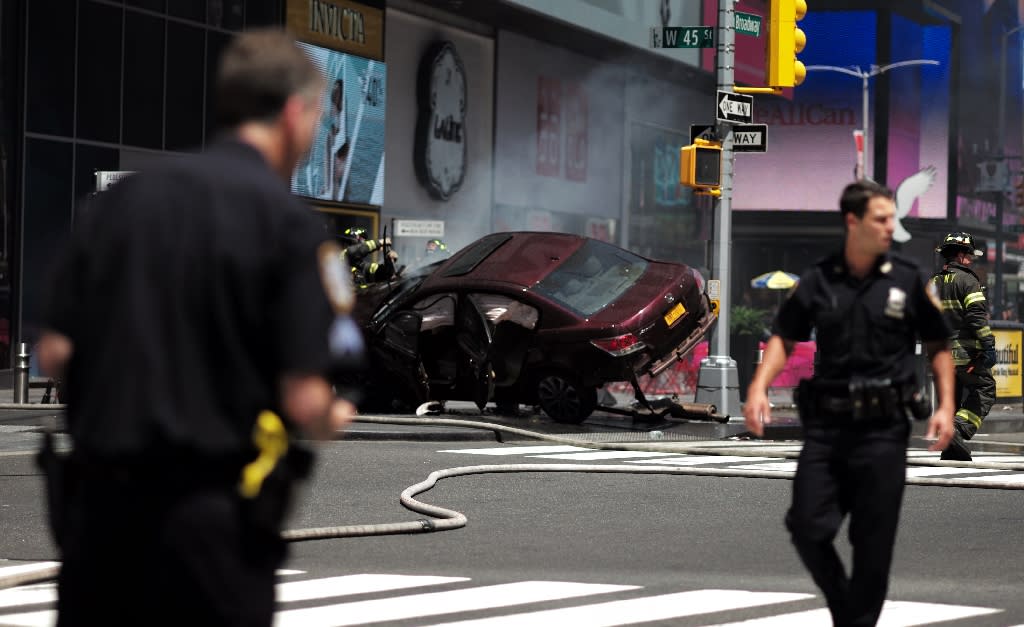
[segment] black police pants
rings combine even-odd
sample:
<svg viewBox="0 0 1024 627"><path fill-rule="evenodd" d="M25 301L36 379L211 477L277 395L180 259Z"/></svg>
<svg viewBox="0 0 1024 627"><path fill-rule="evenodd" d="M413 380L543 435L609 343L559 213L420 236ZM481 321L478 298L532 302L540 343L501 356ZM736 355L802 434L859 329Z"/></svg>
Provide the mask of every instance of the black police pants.
<svg viewBox="0 0 1024 627"><path fill-rule="evenodd" d="M73 490L61 539L63 564L58 579L58 627L144 625L269 627L273 622L275 573L286 553L280 535L255 529L244 519L241 502L234 485L193 486L183 490L133 479L101 478L82 479Z"/></svg>
<svg viewBox="0 0 1024 627"><path fill-rule="evenodd" d="M905 480L906 450L910 425L903 419L883 427L865 428L807 428L793 487L793 502L786 516L786 524L798 554L824 595L836 627L876 625L885 599ZM849 538L852 548L852 568L848 575L832 543L847 513L850 517Z"/></svg>

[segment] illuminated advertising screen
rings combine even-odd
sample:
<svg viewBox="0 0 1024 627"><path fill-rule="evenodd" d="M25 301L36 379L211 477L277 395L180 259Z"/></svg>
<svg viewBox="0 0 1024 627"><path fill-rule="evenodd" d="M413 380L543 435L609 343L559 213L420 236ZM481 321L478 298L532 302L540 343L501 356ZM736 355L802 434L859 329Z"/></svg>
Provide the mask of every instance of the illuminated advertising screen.
<svg viewBox="0 0 1024 627"><path fill-rule="evenodd" d="M295 194L323 201L375 207L382 206L385 164L385 145L386 65L382 62L351 55L301 42L300 46L326 77L326 85L322 98L322 114L314 134L312 147L306 159L298 165L291 179L291 191Z"/></svg>
<svg viewBox="0 0 1024 627"><path fill-rule="evenodd" d="M950 76L952 33L948 26L921 25L897 15L892 17L892 51L884 66L906 60L930 59L939 64L892 67L884 73L890 87L883 107L877 107L879 75L870 76L865 93L863 79L848 72L877 70L878 17L874 11L810 11L798 25L807 33L808 45L799 57L808 66L829 66L810 70L804 83L780 97L760 96L755 99L753 123L767 124L767 154L745 153L736 156L733 209L768 210L836 211L842 187L855 179L859 158L854 132L863 129L864 103L869 108L867 176L884 182L898 193L899 217L947 218L950 141ZM885 141L884 159L874 151L877 141ZM750 81L759 78L757 71L745 73ZM779 184L779 180L799 181L799 185Z"/></svg>

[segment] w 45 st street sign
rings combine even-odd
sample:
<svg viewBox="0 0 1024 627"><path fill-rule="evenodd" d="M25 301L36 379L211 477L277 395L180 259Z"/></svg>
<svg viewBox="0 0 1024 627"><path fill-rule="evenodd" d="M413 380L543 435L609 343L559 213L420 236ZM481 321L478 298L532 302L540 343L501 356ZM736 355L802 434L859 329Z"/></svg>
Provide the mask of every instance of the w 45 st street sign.
<svg viewBox="0 0 1024 627"><path fill-rule="evenodd" d="M683 26L676 27L651 28L651 48L714 48L714 28L710 26Z"/></svg>

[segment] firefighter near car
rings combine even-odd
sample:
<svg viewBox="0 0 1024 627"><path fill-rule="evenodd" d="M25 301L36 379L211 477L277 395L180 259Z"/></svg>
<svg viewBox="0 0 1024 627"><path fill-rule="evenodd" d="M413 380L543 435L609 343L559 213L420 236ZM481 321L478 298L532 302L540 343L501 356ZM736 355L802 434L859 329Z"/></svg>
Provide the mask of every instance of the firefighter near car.
<svg viewBox="0 0 1024 627"><path fill-rule="evenodd" d="M365 229L359 228L347 228L343 235L347 245L342 252L346 264L351 268L354 284L360 287L364 287L370 283L390 281L401 271L396 267L398 257L397 253L391 248L391 240L385 234L377 239L367 239ZM377 251L382 251L382 261L373 261L372 254Z"/></svg>
<svg viewBox="0 0 1024 627"><path fill-rule="evenodd" d="M990 316L984 288L978 276L970 267L975 259L983 255L971 234L963 232L948 233L936 250L944 260L943 268L932 277L947 322L953 331L951 339L956 378L956 401L957 409L954 419L956 434L949 447L942 452L941 460L971 461L972 457L966 442L976 434L995 401L996 385L991 369L996 364L995 338L989 325Z"/></svg>
<svg viewBox="0 0 1024 627"><path fill-rule="evenodd" d="M425 255L429 258L431 257L438 258L450 256L447 244L441 240L436 238L428 240L425 246Z"/></svg>

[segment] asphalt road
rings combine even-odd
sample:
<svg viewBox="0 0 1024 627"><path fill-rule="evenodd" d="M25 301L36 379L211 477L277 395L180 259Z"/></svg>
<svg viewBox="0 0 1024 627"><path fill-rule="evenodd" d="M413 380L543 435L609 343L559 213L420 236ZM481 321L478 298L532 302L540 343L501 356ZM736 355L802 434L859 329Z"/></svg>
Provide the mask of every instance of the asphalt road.
<svg viewBox="0 0 1024 627"><path fill-rule="evenodd" d="M823 625L822 600L796 558L781 523L791 484L785 479L529 472L449 478L419 497L421 501L461 511L469 518L466 528L439 533L313 541L294 544L283 582L279 625L357 624L424 625L478 619L484 624L627 624L716 625L754 618L780 625ZM1024 601L1018 592L1024 577L1024 545L1021 541L1022 491L908 486L890 593L889 625L931 624L1004 627L1024 623ZM292 528L406 521L420 518L399 505L398 494L436 469L487 463L562 463L566 460L512 455L482 455L478 449L523 446L476 443L340 441L321 446L321 464L292 520ZM42 522L40 483L27 456L10 451L0 456L0 558L33 562L55 557ZM9 591L0 593L0 624L46 624L48 604L8 605ZM11 617L31 614L43 623L14 623ZM623 460L610 459L591 463L618 464ZM0 562L2 568L24 562Z"/></svg>

